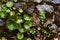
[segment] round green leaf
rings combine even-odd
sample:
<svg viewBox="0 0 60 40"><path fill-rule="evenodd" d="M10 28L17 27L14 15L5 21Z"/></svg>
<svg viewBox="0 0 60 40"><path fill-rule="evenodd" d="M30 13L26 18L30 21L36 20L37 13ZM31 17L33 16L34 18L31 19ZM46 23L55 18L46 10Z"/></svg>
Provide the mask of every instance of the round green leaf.
<svg viewBox="0 0 60 40"><path fill-rule="evenodd" d="M14 24L10 23L12 24L7 24L7 28L10 30L14 30L15 28Z"/></svg>
<svg viewBox="0 0 60 40"><path fill-rule="evenodd" d="M18 11L21 13L23 13L23 9L19 8Z"/></svg>
<svg viewBox="0 0 60 40"><path fill-rule="evenodd" d="M29 32L32 34L35 34L36 32L36 31L31 29Z"/></svg>
<svg viewBox="0 0 60 40"><path fill-rule="evenodd" d="M37 30L41 30L40 26L39 28L38 26Z"/></svg>
<svg viewBox="0 0 60 40"><path fill-rule="evenodd" d="M8 7L12 7L14 3L12 2L7 2L6 5Z"/></svg>
<svg viewBox="0 0 60 40"><path fill-rule="evenodd" d="M9 9L5 11L8 13L11 11Z"/></svg>
<svg viewBox="0 0 60 40"><path fill-rule="evenodd" d="M19 31L22 33L25 31L24 28L19 28Z"/></svg>
<svg viewBox="0 0 60 40"><path fill-rule="evenodd" d="M31 18L27 15L25 13L24 18L24 20L29 21L27 20L31 20Z"/></svg>
<svg viewBox="0 0 60 40"><path fill-rule="evenodd" d="M16 14L14 13L16 12L12 11L10 12L10 16L12 16Z"/></svg>
<svg viewBox="0 0 60 40"><path fill-rule="evenodd" d="M16 23L20 24L21 23L24 21L21 19L17 19Z"/></svg>
<svg viewBox="0 0 60 40"><path fill-rule="evenodd" d="M2 12L0 12L0 16L1 18L5 18L6 15Z"/></svg>
<svg viewBox="0 0 60 40"><path fill-rule="evenodd" d="M25 21L24 27L25 29L29 29L32 25L33 24L29 21L27 21L26 23Z"/></svg>
<svg viewBox="0 0 60 40"><path fill-rule="evenodd" d="M27 38L27 40L33 40L31 38Z"/></svg>
<svg viewBox="0 0 60 40"><path fill-rule="evenodd" d="M18 39L23 39L24 35L22 33L18 33L17 36Z"/></svg>
<svg viewBox="0 0 60 40"><path fill-rule="evenodd" d="M14 0L14 2L17 2L19 0Z"/></svg>

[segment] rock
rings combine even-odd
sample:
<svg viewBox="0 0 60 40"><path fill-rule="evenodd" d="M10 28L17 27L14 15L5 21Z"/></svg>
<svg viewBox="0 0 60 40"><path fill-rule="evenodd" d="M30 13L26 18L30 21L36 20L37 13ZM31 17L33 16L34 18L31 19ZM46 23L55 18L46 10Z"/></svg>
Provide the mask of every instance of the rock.
<svg viewBox="0 0 60 40"><path fill-rule="evenodd" d="M47 20L46 24L45 22L43 26L46 28L48 25L49 24L51 23L50 20Z"/></svg>
<svg viewBox="0 0 60 40"><path fill-rule="evenodd" d="M58 38L54 38L54 40L58 40Z"/></svg>
<svg viewBox="0 0 60 40"><path fill-rule="evenodd" d="M21 3L15 3L14 6L16 8L23 8L23 4Z"/></svg>
<svg viewBox="0 0 60 40"><path fill-rule="evenodd" d="M29 14L33 13L34 9L34 6L31 7L27 9L28 14Z"/></svg>
<svg viewBox="0 0 60 40"><path fill-rule="evenodd" d="M49 2L55 4L60 4L60 0L46 0L44 1Z"/></svg>
<svg viewBox="0 0 60 40"><path fill-rule="evenodd" d="M60 4L60 0L53 0L52 3L56 4Z"/></svg>
<svg viewBox="0 0 60 40"><path fill-rule="evenodd" d="M53 6L49 5L41 5L43 6L45 11L52 10L54 10Z"/></svg>
<svg viewBox="0 0 60 40"><path fill-rule="evenodd" d="M54 29L58 28L57 27L57 25L56 24L52 24L51 28Z"/></svg>
<svg viewBox="0 0 60 40"><path fill-rule="evenodd" d="M44 7L41 5L37 5L36 7L38 11L44 11Z"/></svg>
<svg viewBox="0 0 60 40"><path fill-rule="evenodd" d="M34 0L34 2L39 3L43 2L41 1L43 0Z"/></svg>
<svg viewBox="0 0 60 40"><path fill-rule="evenodd" d="M47 11L52 10L53 11L54 10L53 6L49 5L44 5L46 4L42 5L37 5L36 7L38 11Z"/></svg>
<svg viewBox="0 0 60 40"><path fill-rule="evenodd" d="M56 14L59 18L60 16L60 12L59 11L55 11L55 16Z"/></svg>
<svg viewBox="0 0 60 40"><path fill-rule="evenodd" d="M55 20L55 16L54 14L52 19L47 19L43 26L46 27L49 25L47 24L52 24Z"/></svg>
<svg viewBox="0 0 60 40"><path fill-rule="evenodd" d="M60 32L58 34L60 37Z"/></svg>
<svg viewBox="0 0 60 40"><path fill-rule="evenodd" d="M38 18L36 13L33 13L32 16L32 26L39 26L40 24L40 19Z"/></svg>

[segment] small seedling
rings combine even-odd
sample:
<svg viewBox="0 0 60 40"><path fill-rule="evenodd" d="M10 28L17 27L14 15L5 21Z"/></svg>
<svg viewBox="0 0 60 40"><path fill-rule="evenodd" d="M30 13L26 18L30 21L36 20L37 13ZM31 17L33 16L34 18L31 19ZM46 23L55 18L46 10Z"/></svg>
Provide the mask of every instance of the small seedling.
<svg viewBox="0 0 60 40"><path fill-rule="evenodd" d="M21 40L21 38L22 40L24 36L23 33L18 33L17 36L17 38Z"/></svg>
<svg viewBox="0 0 60 40"><path fill-rule="evenodd" d="M7 2L6 5L7 7L11 7L15 4L12 2Z"/></svg>

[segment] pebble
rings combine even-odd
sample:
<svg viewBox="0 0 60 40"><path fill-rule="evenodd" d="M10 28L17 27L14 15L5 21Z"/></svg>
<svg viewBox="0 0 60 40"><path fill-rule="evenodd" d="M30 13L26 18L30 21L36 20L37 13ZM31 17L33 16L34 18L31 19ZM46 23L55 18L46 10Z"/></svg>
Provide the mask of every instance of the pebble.
<svg viewBox="0 0 60 40"><path fill-rule="evenodd" d="M58 38L54 38L54 40L58 40Z"/></svg>
<svg viewBox="0 0 60 40"><path fill-rule="evenodd" d="M34 9L34 6L31 6L31 7L27 9L27 11L29 14L33 13Z"/></svg>
<svg viewBox="0 0 60 40"><path fill-rule="evenodd" d="M38 11L44 11L44 9L42 5L37 5L36 7Z"/></svg>
<svg viewBox="0 0 60 40"><path fill-rule="evenodd" d="M45 11L43 10L47 11L50 10L54 10L53 6L49 5L44 5L46 4L42 5L38 5L35 7L39 10L37 11Z"/></svg>
<svg viewBox="0 0 60 40"><path fill-rule="evenodd" d="M60 0L46 0L44 1L49 2L55 4L60 4Z"/></svg>
<svg viewBox="0 0 60 40"><path fill-rule="evenodd" d="M53 0L52 3L56 4L60 4L60 0Z"/></svg>
<svg viewBox="0 0 60 40"><path fill-rule="evenodd" d="M34 2L39 3L43 2L41 1L43 0L34 0Z"/></svg>
<svg viewBox="0 0 60 40"><path fill-rule="evenodd" d="M15 3L14 6L16 8L23 8L23 4L19 3Z"/></svg>
<svg viewBox="0 0 60 40"><path fill-rule="evenodd" d="M57 27L57 25L56 24L52 24L51 28L54 29L58 28Z"/></svg>

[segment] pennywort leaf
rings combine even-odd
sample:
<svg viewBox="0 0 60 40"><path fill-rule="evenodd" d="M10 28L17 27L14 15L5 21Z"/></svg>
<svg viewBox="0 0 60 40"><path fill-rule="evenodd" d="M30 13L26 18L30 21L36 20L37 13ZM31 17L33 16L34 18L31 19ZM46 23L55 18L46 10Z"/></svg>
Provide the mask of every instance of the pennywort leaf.
<svg viewBox="0 0 60 40"><path fill-rule="evenodd" d="M24 14L24 20L29 21L27 20L31 20L31 19L28 15Z"/></svg>
<svg viewBox="0 0 60 40"><path fill-rule="evenodd" d="M23 22L23 19L17 19L16 23L20 24L21 23Z"/></svg>
<svg viewBox="0 0 60 40"><path fill-rule="evenodd" d="M19 28L19 31L22 33L25 31L24 28Z"/></svg>
<svg viewBox="0 0 60 40"><path fill-rule="evenodd" d="M1 18L5 18L5 16L6 16L4 12L0 12L0 16Z"/></svg>
<svg viewBox="0 0 60 40"><path fill-rule="evenodd" d="M29 21L28 21L24 23L24 27L25 29L29 29L32 25L33 24Z"/></svg>
<svg viewBox="0 0 60 40"><path fill-rule="evenodd" d="M27 40L33 40L31 38L27 38Z"/></svg>
<svg viewBox="0 0 60 40"><path fill-rule="evenodd" d="M24 35L22 33L18 33L17 36L18 39L23 39Z"/></svg>
<svg viewBox="0 0 60 40"><path fill-rule="evenodd" d="M34 34L36 33L36 31L31 29L30 28L29 33Z"/></svg>
<svg viewBox="0 0 60 40"><path fill-rule="evenodd" d="M23 13L23 9L19 8L18 11L21 13Z"/></svg>
<svg viewBox="0 0 60 40"><path fill-rule="evenodd" d="M16 14L14 13L16 12L12 11L10 12L10 16L12 16Z"/></svg>
<svg viewBox="0 0 60 40"><path fill-rule="evenodd" d="M15 26L15 24L11 21L7 21L6 24L8 29L12 31L15 29L16 29Z"/></svg>
<svg viewBox="0 0 60 40"><path fill-rule="evenodd" d="M19 0L14 0L14 2L17 2Z"/></svg>
<svg viewBox="0 0 60 40"><path fill-rule="evenodd" d="M14 3L10 1L11 2L7 2L6 5L8 7L12 7Z"/></svg>

